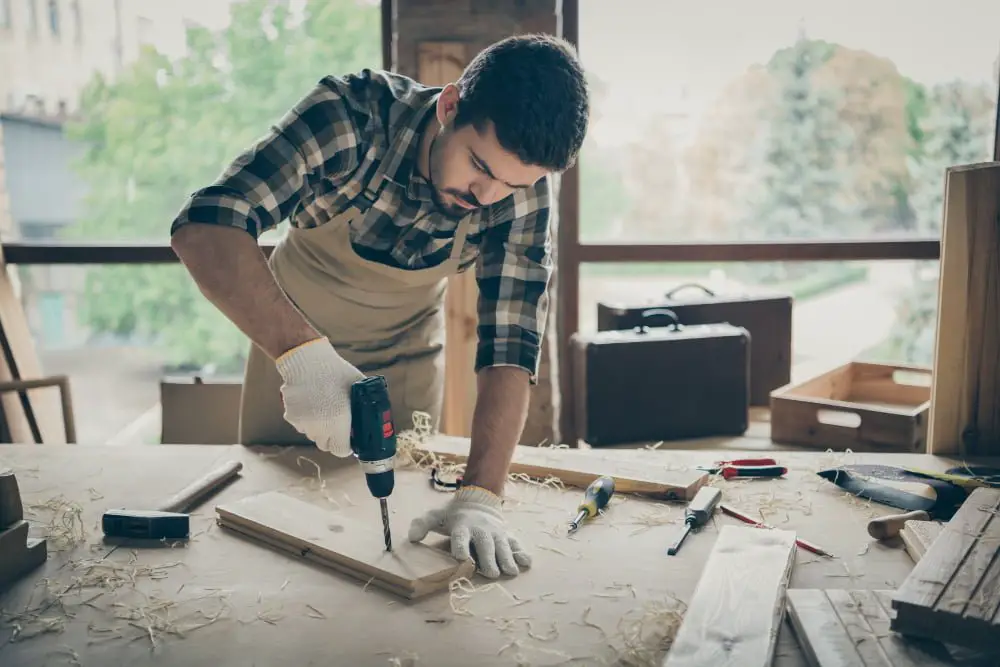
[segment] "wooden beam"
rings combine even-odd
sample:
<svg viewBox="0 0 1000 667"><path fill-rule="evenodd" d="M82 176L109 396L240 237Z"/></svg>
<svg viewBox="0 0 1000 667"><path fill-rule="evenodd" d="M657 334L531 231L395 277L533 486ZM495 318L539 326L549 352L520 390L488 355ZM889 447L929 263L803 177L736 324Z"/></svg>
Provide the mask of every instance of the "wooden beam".
<svg viewBox="0 0 1000 667"><path fill-rule="evenodd" d="M439 431L456 436L471 436L472 416L477 396L476 377L474 370L477 340L478 314L477 310L478 292L474 268L449 278L445 301L445 321L446 333L444 394ZM453 82L460 77L469 57L466 44L459 42L435 41L418 43L418 79L426 85L441 86Z"/></svg>
<svg viewBox="0 0 1000 667"><path fill-rule="evenodd" d="M778 633L783 621L785 608L785 595L794 560L795 546L795 533L787 530L764 530L748 527L727 525L722 528L703 570L680 627L663 663L664 667L770 667L773 660Z"/></svg>
<svg viewBox="0 0 1000 667"><path fill-rule="evenodd" d="M778 240L652 244L582 244L571 250L571 256L581 262L730 262L890 260L937 260L940 252L938 239L933 238L887 240L883 239L791 240Z"/></svg>
<svg viewBox="0 0 1000 667"><path fill-rule="evenodd" d="M381 0L380 4L381 22L380 36L381 40L382 62L382 69L389 71L394 71L396 64L396 59L394 51L395 41L394 37L395 27L395 18L396 2L393 0Z"/></svg>
<svg viewBox="0 0 1000 667"><path fill-rule="evenodd" d="M1000 332L996 329L1000 316L1000 162L951 167L946 171L941 266L939 275L933 380L928 429L928 453L967 456L1000 454Z"/></svg>
<svg viewBox="0 0 1000 667"><path fill-rule="evenodd" d="M4 258L7 264L32 265L52 265L67 264L82 265L105 264L150 264L179 263L178 258L168 242L131 242L127 241L106 243L65 242L59 241L18 241L3 244ZM273 243L261 243L260 247L265 256L269 256L274 247Z"/></svg>
<svg viewBox="0 0 1000 667"><path fill-rule="evenodd" d="M405 539L394 542L392 552L385 552L381 531L372 530L370 518L360 521L341 511L333 512L279 492L272 491L216 507L221 525L256 541L297 556L408 599L416 599L448 588L450 581L473 575L474 565L471 561L461 563L446 552L422 543L412 543ZM393 534L406 534L397 529Z"/></svg>
<svg viewBox="0 0 1000 667"><path fill-rule="evenodd" d="M751 242L629 245L623 244L590 244L568 247L569 206L565 199L573 199L573 190L578 188L575 167L562 175L560 189L560 226L558 244L559 272L564 276L568 275L567 260L576 258L576 263L675 262L801 261L854 260L934 260L940 257L940 244L936 239L804 241L767 241ZM168 242L128 242L100 243L45 241L17 241L3 244L7 264L42 265L69 264L126 264L175 263L179 261ZM274 247L274 243L260 243L264 256L269 256Z"/></svg>
<svg viewBox="0 0 1000 667"><path fill-rule="evenodd" d="M555 304L557 315L557 363L559 371L559 429L562 442L574 447L578 445L579 435L572 403L574 380L571 360L570 337L579 330L579 313L580 261L577 252L580 240L579 231L579 165L582 155L574 166L561 175L559 197L559 222L556 241ZM562 37L579 49L579 0L563 0L560 17Z"/></svg>

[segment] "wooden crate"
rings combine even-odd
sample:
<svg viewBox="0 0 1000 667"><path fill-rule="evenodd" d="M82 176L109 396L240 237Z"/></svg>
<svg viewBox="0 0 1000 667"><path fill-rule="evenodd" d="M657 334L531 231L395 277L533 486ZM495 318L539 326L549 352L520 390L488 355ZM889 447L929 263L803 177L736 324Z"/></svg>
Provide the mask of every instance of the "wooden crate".
<svg viewBox="0 0 1000 667"><path fill-rule="evenodd" d="M787 385L771 392L771 439L775 442L838 449L925 452L931 389L931 369L923 366L898 365L852 362L801 383Z"/></svg>

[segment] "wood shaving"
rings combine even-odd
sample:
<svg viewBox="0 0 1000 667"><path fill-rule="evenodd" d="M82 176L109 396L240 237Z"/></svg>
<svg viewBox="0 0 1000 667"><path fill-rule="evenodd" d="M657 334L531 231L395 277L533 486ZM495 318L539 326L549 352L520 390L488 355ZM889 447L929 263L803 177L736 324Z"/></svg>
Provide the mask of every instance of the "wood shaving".
<svg viewBox="0 0 1000 667"><path fill-rule="evenodd" d="M581 553L577 553L575 556L573 556L561 550L551 546L539 545L537 548L555 553L565 557L572 558L579 560L583 557Z"/></svg>
<svg viewBox="0 0 1000 667"><path fill-rule="evenodd" d="M499 589L513 601L519 603L524 603L521 599L509 591L500 582L492 582L477 588L468 577L460 577L449 583L449 604L453 612L457 615L476 616L462 604L471 599L473 595L483 593L495 589Z"/></svg>
<svg viewBox="0 0 1000 667"><path fill-rule="evenodd" d="M82 508L78 503L69 501L64 496L60 495L40 504L29 504L25 506L25 514L30 520L43 524L47 543L47 548L51 551L69 551L86 540L86 530L82 520Z"/></svg>
<svg viewBox="0 0 1000 667"><path fill-rule="evenodd" d="M319 489L325 489L326 483L322 476L322 469L316 462L309 458L300 455L296 457L296 461L297 465L301 466L302 461L306 461L314 467L316 472L316 480Z"/></svg>
<svg viewBox="0 0 1000 667"><path fill-rule="evenodd" d="M388 664L392 667L415 667L419 660L419 656L414 653L409 653L403 657L393 656L388 659Z"/></svg>
<svg viewBox="0 0 1000 667"><path fill-rule="evenodd" d="M136 551L131 551L127 562L87 559L69 560L62 571L70 573L66 580L56 581L46 578L39 581L21 612L0 611L0 622L11 629L11 633L4 643L25 641L42 635L63 632L67 620L75 619L80 607L87 607L109 616L115 625L100 625L90 622L87 627L88 634L96 635L89 643L119 640L147 640L155 648L166 635L182 636L220 620L229 609L225 593L217 592L167 600L146 593L137 586L143 581L154 581L168 577L170 569L182 565L178 562L147 566L139 565ZM207 600L214 600L220 606L213 610ZM137 630L138 634L126 632L130 628ZM41 600L34 603L40 591ZM192 605L194 610L184 610Z"/></svg>

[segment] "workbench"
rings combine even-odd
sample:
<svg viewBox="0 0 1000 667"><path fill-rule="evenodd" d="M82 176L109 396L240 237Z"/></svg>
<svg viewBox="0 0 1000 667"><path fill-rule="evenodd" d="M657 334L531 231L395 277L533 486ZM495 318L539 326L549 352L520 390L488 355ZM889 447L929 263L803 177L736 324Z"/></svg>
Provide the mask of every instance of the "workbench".
<svg viewBox="0 0 1000 667"><path fill-rule="evenodd" d="M520 482L508 485L507 519L533 553L534 566L517 577L475 592L446 591L412 602L252 542L215 525L215 505L269 490L281 490L326 507L368 518L381 540L378 503L368 493L356 461L337 459L311 448L174 445L116 447L1 445L0 466L16 471L33 536L49 535L49 559L0 598L0 665L7 667L58 665L100 666L157 664L166 666L277 665L376 665L659 664L663 654L658 639L685 609L721 526L740 523L720 513L700 532L689 536L678 556L666 556L666 549L681 525L684 506L616 495L607 512L568 537L564 529L582 496L579 489L561 489ZM790 588L892 589L900 585L914 564L900 543L878 544L866 534L867 520L896 510L854 498L813 473L841 463L887 463L942 471L960 462L923 455L786 451L773 454L790 469L786 479L721 481L725 502L756 514L775 527L791 529L837 556L829 560L798 549ZM99 519L106 508L147 508L229 458L244 462L241 477L192 512L190 540L139 547L104 545ZM432 488L426 471L400 470L390 504L395 540L404 540L411 517L448 501L448 493ZM659 466L686 467L711 464L720 452L626 450L598 451L593 455L637 459ZM55 497L80 508L74 539L64 527L52 537L45 507ZM779 640L775 665L806 664L786 619ZM87 572L114 575L104 587L73 588ZM149 627L168 613L172 624L150 632ZM478 575L471 582L478 588L492 583ZM727 452L731 459L754 452ZM1000 465L996 459L968 462Z"/></svg>

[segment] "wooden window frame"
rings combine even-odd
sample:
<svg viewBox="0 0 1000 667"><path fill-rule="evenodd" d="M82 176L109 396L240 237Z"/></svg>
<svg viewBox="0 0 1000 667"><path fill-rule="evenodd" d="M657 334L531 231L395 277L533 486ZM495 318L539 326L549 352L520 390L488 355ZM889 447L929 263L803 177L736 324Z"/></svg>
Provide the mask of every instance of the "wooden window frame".
<svg viewBox="0 0 1000 667"><path fill-rule="evenodd" d="M914 237L883 239L793 240L648 244L609 243L599 244L581 243L579 233L579 166L578 162L562 175L558 201L559 231L556 246L556 324L558 331L558 357L560 396L572 396L573 381L568 339L579 330L580 266L585 263L666 262L711 262L933 260L940 258L940 242L938 237ZM4 261L9 264L131 264L176 263L178 259L167 242L128 243L6 242L2 248ZM381 7L382 49L383 68L390 69L394 60L395 3L391 0L382 0ZM579 32L579 0L563 0L561 4L561 30L563 37L580 49ZM560 427L563 442L575 445L577 437L570 401L562 400L561 404ZM993 160L1000 160L1000 93L998 89ZM261 244L265 256L270 254L274 244Z"/></svg>

